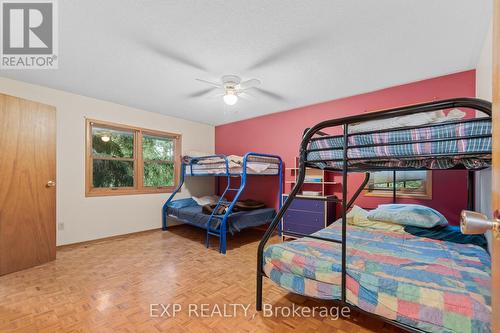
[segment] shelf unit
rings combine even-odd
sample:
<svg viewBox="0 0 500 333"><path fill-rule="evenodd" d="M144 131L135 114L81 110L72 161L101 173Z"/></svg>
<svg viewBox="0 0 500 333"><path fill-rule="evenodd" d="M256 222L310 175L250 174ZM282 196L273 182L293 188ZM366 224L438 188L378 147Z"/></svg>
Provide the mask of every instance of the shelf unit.
<svg viewBox="0 0 500 333"><path fill-rule="evenodd" d="M301 190L282 219L282 228L283 226L282 240L291 239L296 238L289 233L296 232L306 234L311 234L325 228L336 220L336 214L338 202L334 194L341 192L341 173L311 168L306 168L306 180L302 186ZM298 158L296 158L293 167L285 168L285 192L289 193L297 181L298 171ZM317 191L319 195L304 195L301 191ZM283 203L289 195L283 194ZM307 181L308 178L317 179L317 181ZM328 198L328 201L323 200Z"/></svg>
<svg viewBox="0 0 500 333"><path fill-rule="evenodd" d="M340 186L340 180L338 177L342 175L337 172L327 171L319 169L310 168L306 168L306 179L302 187L302 191L314 191L321 192L317 195L322 196L334 195L334 193L340 190L334 186ZM295 160L294 166L285 168L285 184L287 185L284 192L289 192L296 182L298 174L298 157ZM309 180L307 179L315 179L315 181Z"/></svg>

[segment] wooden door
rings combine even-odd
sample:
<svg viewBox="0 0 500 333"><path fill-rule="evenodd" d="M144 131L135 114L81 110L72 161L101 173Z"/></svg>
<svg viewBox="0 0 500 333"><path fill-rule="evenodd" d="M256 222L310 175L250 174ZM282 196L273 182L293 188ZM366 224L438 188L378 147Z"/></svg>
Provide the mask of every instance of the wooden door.
<svg viewBox="0 0 500 333"><path fill-rule="evenodd" d="M34 102L6 95L0 94L0 275L10 273L47 262L55 259L56 231L55 225L56 215L56 192L55 187L56 165L56 127L55 108Z"/></svg>
<svg viewBox="0 0 500 333"><path fill-rule="evenodd" d="M495 218L500 219L500 0L495 0L494 5L493 30L493 172L492 195L492 208ZM492 272L492 324L493 332L500 332L500 231L493 235Z"/></svg>

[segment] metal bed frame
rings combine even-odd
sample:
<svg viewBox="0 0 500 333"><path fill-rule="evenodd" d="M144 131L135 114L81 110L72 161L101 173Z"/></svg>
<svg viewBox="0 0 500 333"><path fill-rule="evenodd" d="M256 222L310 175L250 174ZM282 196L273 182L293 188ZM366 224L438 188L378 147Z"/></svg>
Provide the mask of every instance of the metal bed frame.
<svg viewBox="0 0 500 333"><path fill-rule="evenodd" d="M480 111L486 114L491 122L492 106L490 102L473 98L456 98L406 106L337 119L333 119L321 122L305 131L300 147L299 170L296 184L267 230L258 246L257 257L257 270L256 307L257 311L262 311L263 293L263 277L267 277L263 269L263 255L265 246L300 189L304 182L306 167L319 168L314 162L325 162L329 161L342 162L342 168L325 167L325 170L338 171L342 172L343 185L341 203L342 232L341 241L310 235L297 233L293 236L306 237L341 244L342 248L341 255L341 296L339 300L333 300L337 305L346 306L353 310L378 319L409 332L422 332L422 330L410 326L364 310L347 302L346 297L346 288L347 224L346 213L367 185L370 177L369 171L394 171L394 175L397 170L419 170L414 168L363 166L349 166L349 161L364 160L386 160L388 157L358 158L350 158L348 154L349 149L361 147L358 145L349 145L349 136L371 134L379 132L390 132L405 129L411 129L427 127L434 127L452 124L466 123L473 120L468 119L456 121L451 121L428 125L400 127L377 131L368 131L360 133L349 133L349 125L356 123L440 110L454 108L468 108ZM318 149L307 149L311 141L335 136L331 136L321 131L326 128L336 127L343 126L343 147L338 149L343 149L343 158L331 160L307 160L307 154ZM349 172L366 172L364 180L350 200L348 200L347 188ZM473 210L474 202L474 171L480 169L470 169L468 173L468 208ZM459 156L468 156L472 155L476 157L491 158L491 152L470 154L461 152ZM418 158L431 159L437 157L456 157L456 155L436 154L425 156L419 154ZM415 141L398 142L397 144L413 144L439 140L413 140ZM391 157L399 159L415 159L414 155ZM445 139L451 141L475 137L457 137ZM447 170L465 170L464 166L460 165ZM393 185L393 201L396 201L396 187ZM371 144L362 147L373 147L382 144ZM312 200L329 200L325 199L310 198ZM321 135L321 137L312 138L316 135Z"/></svg>
<svg viewBox="0 0 500 333"><path fill-rule="evenodd" d="M181 188L184 183L186 174L186 166L190 165L190 172L186 175L191 176L206 176L227 177L227 185L220 198L215 208L210 216L206 226L193 223L183 220L189 224L206 230L206 247L209 248L209 240L210 236L214 236L220 239L219 246L219 252L225 255L227 247L227 223L229 218L236 203L240 197L246 186L248 175L257 176L279 176L279 198L281 198L283 185L282 179L283 175L282 170L282 161L280 156L250 152L243 156L242 172L236 173L232 173L227 156L220 154L192 158L187 164L183 160L181 164L180 180L178 185L163 206L162 211L162 230L167 230L167 226L168 208L170 203ZM274 158L279 161L278 174L267 174L247 173L247 162L249 157L255 157ZM225 173L193 173L193 165L202 160L211 158L219 158L224 160L225 166ZM215 214L219 207L223 203L229 205L224 215L217 215ZM229 202L225 201L225 195L232 190L236 192L233 200ZM231 188L231 178L240 178L240 185L236 188ZM211 228L211 221L217 218L220 222L216 229ZM281 235L281 224L278 231ZM281 199L280 201L280 209L281 207Z"/></svg>

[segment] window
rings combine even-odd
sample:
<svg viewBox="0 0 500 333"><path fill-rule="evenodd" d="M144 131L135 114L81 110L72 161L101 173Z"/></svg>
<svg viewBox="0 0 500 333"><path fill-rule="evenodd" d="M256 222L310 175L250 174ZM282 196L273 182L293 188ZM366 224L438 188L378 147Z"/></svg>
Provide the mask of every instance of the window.
<svg viewBox="0 0 500 333"><path fill-rule="evenodd" d="M91 120L87 120L86 188L86 196L135 194L169 192L173 190L178 183L179 173L181 144L181 135L161 132Z"/></svg>
<svg viewBox="0 0 500 333"><path fill-rule="evenodd" d="M396 171L396 194L399 198L404 197L426 199L432 199L432 175L431 171ZM372 172L370 178L366 195L369 196L392 197L393 193L394 174L393 171L381 171L379 172Z"/></svg>

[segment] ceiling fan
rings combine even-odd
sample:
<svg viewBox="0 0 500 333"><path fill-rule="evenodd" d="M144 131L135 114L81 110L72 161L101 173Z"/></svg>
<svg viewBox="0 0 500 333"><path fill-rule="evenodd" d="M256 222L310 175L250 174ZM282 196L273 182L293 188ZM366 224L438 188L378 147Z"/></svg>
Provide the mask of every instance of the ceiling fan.
<svg viewBox="0 0 500 333"><path fill-rule="evenodd" d="M221 95L216 97L223 97L224 102L229 105L233 105L237 103L239 96L243 97L246 90L251 89L257 93L278 101L288 101L287 97L279 93L259 88L261 81L257 79L253 79L242 81L241 78L235 75L225 75L217 82L201 79L196 80L210 85L209 89L193 92L186 96L193 98L203 96L211 92L215 89L220 89ZM243 69L246 71L252 71L260 68L272 66L275 63L285 58L289 57L313 46L319 40L321 36L310 36L310 37L290 42L257 60ZM206 72L210 70L203 64L176 49L172 49L165 45L160 45L154 42L149 41L145 41L141 38L139 42L144 49L158 56L199 71Z"/></svg>
<svg viewBox="0 0 500 333"><path fill-rule="evenodd" d="M235 75L224 75L219 82L215 82L197 78L196 80L210 85L213 87L221 90L221 95L225 104L229 105L233 105L237 103L239 95L246 91L250 89L255 88L261 84L261 81L257 79L251 79L242 81L240 77ZM199 96L209 92L214 88L212 88L196 94L193 96Z"/></svg>

